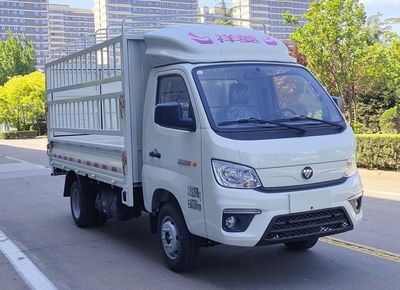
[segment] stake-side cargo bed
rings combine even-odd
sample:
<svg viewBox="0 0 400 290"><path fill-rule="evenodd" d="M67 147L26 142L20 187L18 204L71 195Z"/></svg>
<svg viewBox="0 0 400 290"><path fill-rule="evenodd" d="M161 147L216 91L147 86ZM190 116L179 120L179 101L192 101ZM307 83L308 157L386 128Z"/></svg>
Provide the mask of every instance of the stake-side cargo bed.
<svg viewBox="0 0 400 290"><path fill-rule="evenodd" d="M87 176L92 179L121 187L125 193L122 202L129 206L133 206L133 188L141 185L141 139L142 117L143 99L137 96L144 96L149 68L145 53L145 45L143 37L123 35L113 38L58 59L45 65L47 93L49 148L48 153L53 170L53 174L63 174L71 170L80 175Z"/></svg>

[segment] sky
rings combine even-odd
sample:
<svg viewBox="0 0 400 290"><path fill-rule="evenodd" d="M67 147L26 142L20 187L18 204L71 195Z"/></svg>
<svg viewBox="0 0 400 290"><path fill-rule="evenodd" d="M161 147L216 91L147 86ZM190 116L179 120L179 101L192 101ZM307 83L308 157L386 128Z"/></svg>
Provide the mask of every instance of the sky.
<svg viewBox="0 0 400 290"><path fill-rule="evenodd" d="M400 18L400 0L359 0L365 5L366 11L368 16L375 14L379 12L383 14L382 19L397 17ZM93 4L93 0L49 0L50 3L54 3L67 4L72 7L79 8L91 8ZM199 0L200 6L217 6L220 0ZM392 27L400 34L400 24Z"/></svg>

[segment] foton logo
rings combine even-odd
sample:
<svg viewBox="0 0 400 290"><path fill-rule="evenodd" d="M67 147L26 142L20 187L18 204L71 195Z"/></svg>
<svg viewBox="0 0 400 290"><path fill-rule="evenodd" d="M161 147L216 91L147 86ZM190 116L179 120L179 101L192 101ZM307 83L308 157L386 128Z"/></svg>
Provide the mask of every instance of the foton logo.
<svg viewBox="0 0 400 290"><path fill-rule="evenodd" d="M313 169L310 167L309 166L305 167L302 171L302 177L307 180L311 178L313 175Z"/></svg>
<svg viewBox="0 0 400 290"><path fill-rule="evenodd" d="M213 42L211 38L206 36L200 36L195 34L191 32L188 33L192 40L193 40L201 44L213 44Z"/></svg>
<svg viewBox="0 0 400 290"><path fill-rule="evenodd" d="M226 43L224 42L233 43L259 43L255 36L249 35L216 35L217 39L220 43Z"/></svg>
<svg viewBox="0 0 400 290"><path fill-rule="evenodd" d="M259 41L255 36L251 35L233 35L217 34L219 35L215 35L215 42L224 43L233 43L256 44L261 43L263 42L268 45L278 45L277 41L273 38L269 36L265 35L262 39L262 41ZM211 37L207 36L201 36L196 34L192 32L189 32L188 34L190 38L200 44L205 45L214 44L214 42Z"/></svg>

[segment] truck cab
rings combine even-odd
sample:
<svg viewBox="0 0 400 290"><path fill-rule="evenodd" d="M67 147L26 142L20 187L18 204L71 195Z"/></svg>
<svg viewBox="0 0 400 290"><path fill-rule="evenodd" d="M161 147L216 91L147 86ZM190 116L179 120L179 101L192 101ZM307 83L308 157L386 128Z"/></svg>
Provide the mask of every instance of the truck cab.
<svg viewBox="0 0 400 290"><path fill-rule="evenodd" d="M140 38L134 37L135 42L140 42L141 49L129 49L130 45L126 45L124 79L119 87L125 88L125 121L124 151L126 160L114 167L122 174L121 184L89 171L61 161L59 153L49 154L56 172L70 175L64 194L71 197L71 207L74 219L79 221L83 203L89 203L92 211L106 218L118 216L134 216L141 212L149 213L153 232L157 232L164 259L173 271L184 271L194 266L198 260L200 247L221 244L248 247L282 243L292 250L306 250L315 245L320 237L352 230L362 217L361 203L363 188L356 166L355 153L356 145L353 131L347 123L334 100L312 74L288 55L288 50L283 43L258 31L237 27L202 25L185 25L146 33ZM89 187L96 188L89 201L81 199ZM72 185L77 169L78 173L75 178L85 185ZM116 140L103 138L101 142L109 144ZM87 114L95 115L97 111L88 109ZM57 138L53 138L51 149L57 144ZM139 72L140 78L130 76ZM135 214L130 214L130 209L135 209ZM114 194L119 198L112 201ZM69 154L75 154L71 148Z"/></svg>

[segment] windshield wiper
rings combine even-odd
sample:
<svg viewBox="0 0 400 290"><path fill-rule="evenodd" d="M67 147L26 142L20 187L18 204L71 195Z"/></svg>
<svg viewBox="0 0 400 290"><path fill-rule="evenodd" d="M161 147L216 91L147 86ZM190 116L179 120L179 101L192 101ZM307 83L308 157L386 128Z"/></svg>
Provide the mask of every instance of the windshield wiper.
<svg viewBox="0 0 400 290"><path fill-rule="evenodd" d="M279 122L263 120L264 119L251 118L247 118L249 119L243 119L227 121L222 122L218 123L218 126L223 126L235 124L258 123L256 124L271 124L287 128L294 130L296 130L302 133L306 132L306 130L296 127L285 124L283 124Z"/></svg>
<svg viewBox="0 0 400 290"><path fill-rule="evenodd" d="M330 125L335 127L338 129L344 129L344 126L338 123L331 122L319 119L306 116L302 115L296 115L287 118L277 119L273 120L276 122L295 121L309 120L318 122Z"/></svg>

